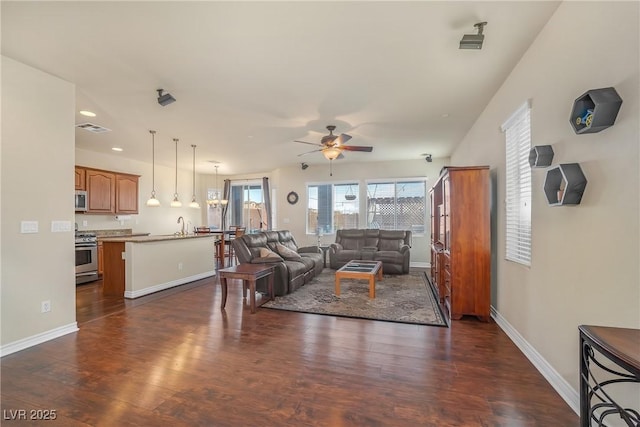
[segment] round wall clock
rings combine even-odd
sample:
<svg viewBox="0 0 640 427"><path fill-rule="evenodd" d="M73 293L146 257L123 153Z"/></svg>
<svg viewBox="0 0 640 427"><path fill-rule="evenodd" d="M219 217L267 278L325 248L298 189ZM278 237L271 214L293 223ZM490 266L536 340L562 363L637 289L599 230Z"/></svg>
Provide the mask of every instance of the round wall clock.
<svg viewBox="0 0 640 427"><path fill-rule="evenodd" d="M293 191L292 191L287 194L287 200L289 204L293 205L297 203L299 198L299 197L297 193Z"/></svg>

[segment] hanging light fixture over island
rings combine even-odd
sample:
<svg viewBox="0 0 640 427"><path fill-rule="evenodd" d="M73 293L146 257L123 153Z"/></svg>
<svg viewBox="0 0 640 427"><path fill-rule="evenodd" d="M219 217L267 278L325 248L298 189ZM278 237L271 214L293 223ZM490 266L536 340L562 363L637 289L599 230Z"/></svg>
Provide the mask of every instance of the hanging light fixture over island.
<svg viewBox="0 0 640 427"><path fill-rule="evenodd" d="M152 136L152 188L151 197L147 200L146 205L150 207L159 207L160 203L158 199L156 199L155 192L155 136L156 130L149 130Z"/></svg>

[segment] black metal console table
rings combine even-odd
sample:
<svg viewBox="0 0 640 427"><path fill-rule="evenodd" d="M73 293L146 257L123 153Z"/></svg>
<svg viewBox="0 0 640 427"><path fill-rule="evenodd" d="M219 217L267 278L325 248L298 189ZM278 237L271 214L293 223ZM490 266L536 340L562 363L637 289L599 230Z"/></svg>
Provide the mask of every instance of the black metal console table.
<svg viewBox="0 0 640 427"><path fill-rule="evenodd" d="M625 408L616 402L610 392L611 385L625 383L635 383L640 384L640 330L621 328L581 325L579 329L580 333L580 413L581 427L585 427L593 425L606 426L605 421L610 416L623 420L628 426L635 427L640 426L640 401L636 408ZM611 368L607 362L603 363L603 358L608 359L617 365L616 369ZM597 376L607 378L596 378Z"/></svg>

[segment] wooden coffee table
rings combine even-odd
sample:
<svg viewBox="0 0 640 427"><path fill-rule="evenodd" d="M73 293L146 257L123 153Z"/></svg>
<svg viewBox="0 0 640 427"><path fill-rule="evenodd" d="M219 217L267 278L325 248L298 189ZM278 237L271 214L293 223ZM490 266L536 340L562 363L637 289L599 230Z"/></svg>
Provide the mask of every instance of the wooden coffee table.
<svg viewBox="0 0 640 427"><path fill-rule="evenodd" d="M221 305L221 309L225 308L227 296L227 279L238 279L242 280L243 292L243 297L245 297L246 287L248 281L250 294L249 296L251 313L255 313L256 305L255 297L256 287L256 281L261 278L268 276L268 286L269 298L262 301L260 305L270 300L274 299L274 292L273 288L274 280L273 274L275 270L274 265L262 264L242 264L219 270L220 277L219 278L222 290Z"/></svg>
<svg viewBox="0 0 640 427"><path fill-rule="evenodd" d="M362 279L367 279L369 282L369 298L375 298L375 279L382 280L383 270L381 261L352 260L336 271L335 278L335 294L339 296L340 294L340 280L345 278Z"/></svg>

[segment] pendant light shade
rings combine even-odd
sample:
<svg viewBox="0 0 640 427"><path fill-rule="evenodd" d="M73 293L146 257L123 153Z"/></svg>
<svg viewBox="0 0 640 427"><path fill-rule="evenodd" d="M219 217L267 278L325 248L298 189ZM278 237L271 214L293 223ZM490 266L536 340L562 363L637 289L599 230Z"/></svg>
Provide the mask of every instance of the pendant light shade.
<svg viewBox="0 0 640 427"><path fill-rule="evenodd" d="M174 194L173 199L170 205L172 207L182 207L182 203L179 200L177 190L177 177L178 173L177 164L178 164L177 157L177 153L178 139L174 137L173 141L175 142L175 151L176 153L175 158L176 162L175 173L175 181Z"/></svg>
<svg viewBox="0 0 640 427"><path fill-rule="evenodd" d="M152 188L151 197L147 200L146 205L150 207L156 207L160 206L160 202L155 196L155 136L156 130L150 130L152 137Z"/></svg>
<svg viewBox="0 0 640 427"><path fill-rule="evenodd" d="M195 153L196 145L191 144L191 146L193 150L193 183L192 200L190 204L189 203L189 207L194 208L200 208L200 206L196 199L195 190Z"/></svg>

